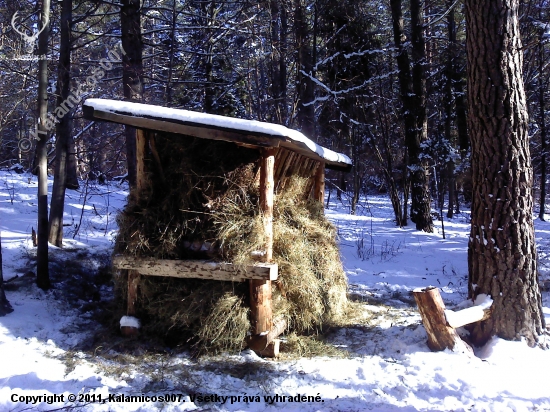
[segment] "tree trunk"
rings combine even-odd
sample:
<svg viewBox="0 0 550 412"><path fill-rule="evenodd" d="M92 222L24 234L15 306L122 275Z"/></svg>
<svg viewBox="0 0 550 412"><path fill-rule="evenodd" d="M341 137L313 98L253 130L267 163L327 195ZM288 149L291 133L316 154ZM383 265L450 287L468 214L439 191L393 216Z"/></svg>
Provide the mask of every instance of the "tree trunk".
<svg viewBox="0 0 550 412"><path fill-rule="evenodd" d="M120 10L121 26L121 36L123 52L123 84L124 96L126 100L134 102L141 102L143 99L144 86L143 85L143 71L142 54L143 46L141 30L141 0L121 0L122 6ZM127 125L125 130L126 138L126 151L128 170L128 180L131 186L135 186L136 182L136 129Z"/></svg>
<svg viewBox="0 0 550 412"><path fill-rule="evenodd" d="M545 82L543 77L544 63L545 59L544 54L544 40L545 30L541 30L538 46L538 55L539 73L538 78L539 118L539 122L541 146L541 169L540 188L539 211L539 219L543 221L545 220L545 204L547 192L547 186L546 182L547 178L547 131L545 115ZM540 8L539 13L539 17L542 22L542 12Z"/></svg>
<svg viewBox="0 0 550 412"><path fill-rule="evenodd" d="M49 242L58 247L62 247L63 233L63 220L65 193L67 180L67 170L69 154L69 143L71 139L72 128L71 113L67 112L60 120L57 126L56 159L50 211L49 230ZM61 7L60 34L60 47L59 56L57 89L59 93L57 100L57 107L62 107L63 102L70 96L70 83L71 79L70 70L70 51L71 47L70 34L72 23L72 0L63 0Z"/></svg>
<svg viewBox="0 0 550 412"><path fill-rule="evenodd" d="M280 41L279 64L279 74L280 96L281 124L288 125L287 94L287 67L286 58L288 50L287 37L288 28L287 9L287 4L285 0L281 0L282 6L280 12L281 23L280 32Z"/></svg>
<svg viewBox="0 0 550 412"><path fill-rule="evenodd" d="M37 285L42 289L47 290L51 286L49 277L48 264L48 199L47 182L48 172L47 151L48 129L46 126L51 121L47 118L48 104L48 97L47 93L48 79L48 74L47 59L43 58L39 60L38 84L39 82L38 95L38 101L39 123L37 127L40 140L38 140L36 148L37 155L38 179L38 221L37 270ZM40 28L47 26L40 34L38 40L38 52L39 56L46 56L48 49L49 27L50 0L43 0L42 4Z"/></svg>
<svg viewBox="0 0 550 412"><path fill-rule="evenodd" d="M468 72L469 131L471 136L473 189L470 238L468 250L469 280L469 296L473 298L482 293L490 295L494 301L492 318L473 325L470 329L470 336L474 344L483 345L492 335L515 340L525 337L529 345L534 345L545 326L542 314L541 297L538 284L537 261L532 213L533 203L531 189L533 177L529 149L528 120L522 75L522 54L518 18L518 0L466 0Z"/></svg>
<svg viewBox="0 0 550 412"><path fill-rule="evenodd" d="M308 104L314 100L314 87L313 82L309 76L314 76L313 69L313 61L311 40L309 34L309 29L305 12L305 7L301 0L295 0L295 13L294 17L295 27L295 33L297 52L297 59L296 63L297 69L297 77L296 81L297 89L297 116L298 126L305 135L315 141L315 129L314 108L313 104ZM301 72L305 72L308 76Z"/></svg>
<svg viewBox="0 0 550 412"><path fill-rule="evenodd" d="M1 233L0 236L0 317L4 316L9 313L13 312L13 309L6 297L5 294L3 286L3 271L2 258L1 237Z"/></svg>
<svg viewBox="0 0 550 412"><path fill-rule="evenodd" d="M433 232L433 224L431 216L431 201L429 189L429 177L426 164L421 158L421 143L427 139L426 93L425 74L423 66L425 57L425 46L423 32L423 14L420 0L411 0L411 24L412 28L413 62L412 75L408 54L403 44L405 40L401 0L390 0L393 25L394 41L397 51L397 61L399 72L400 95L403 105L405 128L405 141L408 153L410 181L411 187L411 209L410 218L416 225L416 229L428 232Z"/></svg>
<svg viewBox="0 0 550 412"><path fill-rule="evenodd" d="M447 24L448 30L448 37L449 41L447 45L447 65L445 87L445 137L449 145L454 144L453 134L452 130L454 98L453 97L453 79L454 51L453 49L455 45L453 40L456 40L456 27L454 15L454 9L450 9L448 16ZM449 200L448 205L447 217L452 219L454 211L455 191L456 182L455 181L455 167L454 160L450 159L446 165L447 169L448 197ZM448 0L447 6L452 8L452 0Z"/></svg>

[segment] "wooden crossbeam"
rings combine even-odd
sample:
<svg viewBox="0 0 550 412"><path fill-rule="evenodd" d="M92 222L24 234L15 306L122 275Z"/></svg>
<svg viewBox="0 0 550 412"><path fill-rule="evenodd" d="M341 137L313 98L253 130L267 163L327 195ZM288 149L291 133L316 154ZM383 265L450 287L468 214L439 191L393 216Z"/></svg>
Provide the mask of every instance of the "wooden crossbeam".
<svg viewBox="0 0 550 412"><path fill-rule="evenodd" d="M119 255L113 257L112 261L115 268L121 270L133 270L138 272L143 275L172 277L181 278L192 278L208 280L237 281L243 281L252 279L265 280L276 280L278 275L278 265L273 263L260 263L253 265L244 266L239 266L229 263L198 260L170 260L151 258L139 258Z"/></svg>

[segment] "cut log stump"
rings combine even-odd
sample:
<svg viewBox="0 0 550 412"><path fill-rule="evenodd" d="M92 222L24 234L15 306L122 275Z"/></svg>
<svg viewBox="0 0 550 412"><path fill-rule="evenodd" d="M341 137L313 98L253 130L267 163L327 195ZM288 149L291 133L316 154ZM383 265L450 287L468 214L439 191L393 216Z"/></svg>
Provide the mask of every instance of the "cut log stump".
<svg viewBox="0 0 550 412"><path fill-rule="evenodd" d="M454 328L448 326L445 314L445 306L443 302L438 288L432 287L433 288L416 289L412 292L419 309L428 337L427 345L433 351L440 351L446 349L454 350L457 345L465 345Z"/></svg>

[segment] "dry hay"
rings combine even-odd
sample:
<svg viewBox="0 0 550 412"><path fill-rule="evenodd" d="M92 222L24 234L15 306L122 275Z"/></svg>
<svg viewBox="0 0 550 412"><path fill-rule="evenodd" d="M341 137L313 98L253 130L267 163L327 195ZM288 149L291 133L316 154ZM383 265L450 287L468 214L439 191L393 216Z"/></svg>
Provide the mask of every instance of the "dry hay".
<svg viewBox="0 0 550 412"><path fill-rule="evenodd" d="M137 204L129 204L119 219L120 231L116 247L118 253L165 258L205 258L198 252L189 250L185 242L206 240L215 244L218 259L241 265L253 263L255 253L264 249L263 224L258 205L259 157L257 151L238 148L231 144L190 139L180 146L167 137L156 141L164 170L163 193L154 189ZM273 289L273 304L274 318L285 317L291 329L298 333L319 331L323 325L335 323L344 316L348 306L346 277L343 271L335 238L335 229L323 215L323 204L306 199L307 179L296 177L288 180L283 190L276 194L274 213L274 261L279 264L279 278ZM190 279L142 277L137 305L145 334L163 337L170 343L193 342L199 352L233 351L242 349L246 335L250 332L248 284ZM155 185L160 181L159 173L153 173L151 178Z"/></svg>

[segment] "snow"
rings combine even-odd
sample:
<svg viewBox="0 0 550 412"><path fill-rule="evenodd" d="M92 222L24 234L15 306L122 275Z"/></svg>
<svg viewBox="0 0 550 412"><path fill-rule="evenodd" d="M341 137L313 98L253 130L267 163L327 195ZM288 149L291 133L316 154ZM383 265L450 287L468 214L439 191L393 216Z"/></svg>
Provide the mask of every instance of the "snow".
<svg viewBox="0 0 550 412"><path fill-rule="evenodd" d="M447 308L445 311L445 316L448 323L451 327L456 328L478 321L483 318L485 310L490 308L493 302L490 296L483 294L479 294L474 301L474 306L456 312Z"/></svg>
<svg viewBox="0 0 550 412"><path fill-rule="evenodd" d="M132 316L123 316L120 320L120 327L130 327L139 329L141 325L139 319L136 318Z"/></svg>
<svg viewBox="0 0 550 412"><path fill-rule="evenodd" d="M128 191L120 182L88 188L86 204L95 206L95 210L82 207L85 192L69 191L65 221L75 223L65 228L66 241L63 249L50 247L50 253L59 273L52 290L44 292L37 288L29 271L33 270L36 251L30 239L30 232L36 221L36 177L0 170L0 224L7 295L15 311L0 319L0 410L17 412L65 410L98 411L340 411L550 411L550 390L547 382L550 369L550 351L526 346L525 341L510 342L495 338L473 355L448 351L432 353L426 345L427 337L411 294L412 289L438 286L448 309L459 310L467 306L467 246L470 226L467 212L445 222L446 241L438 231L430 234L393 226L391 204L385 196L371 196L362 200L356 216L350 216L348 203L331 204L326 214L337 225L341 250L353 300L361 303L367 322L343 328L331 328L326 337L327 342L346 352L343 358L321 356L277 361L260 358L252 351L196 359L187 352L172 348L156 351L144 346L132 351L140 337L107 344L94 334L101 327L90 307L107 305L113 292L108 283L98 283L97 296L89 290L78 290L82 277L94 273L110 255L116 230L115 214L124 204ZM550 223L537 221L536 226L541 281L549 279ZM546 320L550 321L550 293L543 291L543 310ZM486 296L473 303L478 306L490 305L490 298ZM77 234L75 228L82 212L82 223Z"/></svg>
<svg viewBox="0 0 550 412"><path fill-rule="evenodd" d="M87 99L83 105L92 107L96 110L114 113L127 114L139 117L151 117L174 120L222 128L276 136L288 139L294 143L301 143L307 146L313 152L320 156L327 161L351 165L352 163L349 157L343 154L332 151L319 145L312 141L300 132L281 125L264 122L229 117L166 107L127 102L105 99Z"/></svg>

